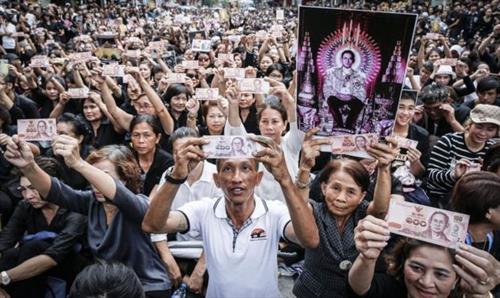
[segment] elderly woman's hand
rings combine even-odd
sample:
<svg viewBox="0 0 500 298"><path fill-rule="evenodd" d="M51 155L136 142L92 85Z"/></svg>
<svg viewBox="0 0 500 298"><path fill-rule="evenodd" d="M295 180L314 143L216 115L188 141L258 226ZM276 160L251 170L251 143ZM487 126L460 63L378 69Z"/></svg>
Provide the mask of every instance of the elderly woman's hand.
<svg viewBox="0 0 500 298"><path fill-rule="evenodd" d="M461 244L455 256L456 260L461 265L453 265L454 269L461 278L460 285L463 290L474 297L481 295L486 295L500 283L500 262L487 252L464 244Z"/></svg>
<svg viewBox="0 0 500 298"><path fill-rule="evenodd" d="M305 135L303 143L299 166L300 168L305 170L310 171L315 165L316 158L320 155L320 149L321 145L331 145L331 139L327 138L323 138L313 139L314 135L321 129L317 127L308 131Z"/></svg>
<svg viewBox="0 0 500 298"><path fill-rule="evenodd" d="M392 137L384 137L387 142L386 144L381 142L374 144L369 144L368 147L367 152L378 161L377 167L382 168L388 168L396 157L399 151L398 147L398 143L396 139Z"/></svg>
<svg viewBox="0 0 500 298"><path fill-rule="evenodd" d="M271 138L259 135L250 135L250 139L258 143L264 147L263 149L253 154L256 160L263 163L266 168L273 176L278 182L283 181L286 179L291 179L287 168L283 152L279 146Z"/></svg>
<svg viewBox="0 0 500 298"><path fill-rule="evenodd" d="M359 221L357 226L354 231L355 235L354 237L356 248L362 257L373 260L378 258L381 252L388 242L387 242L390 238L390 234L387 222L383 220L370 215Z"/></svg>
<svg viewBox="0 0 500 298"><path fill-rule="evenodd" d="M58 155L64 158L64 161L67 166L71 168L74 168L80 164L82 160L79 150L79 145L78 140L72 137L65 135L59 135L54 138L52 145L53 150L55 155Z"/></svg>

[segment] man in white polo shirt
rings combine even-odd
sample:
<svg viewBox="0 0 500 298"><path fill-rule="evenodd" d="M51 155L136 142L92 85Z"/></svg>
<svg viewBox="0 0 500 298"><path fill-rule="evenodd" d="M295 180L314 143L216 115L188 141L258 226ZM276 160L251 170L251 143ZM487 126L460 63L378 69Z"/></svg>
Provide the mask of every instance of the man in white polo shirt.
<svg viewBox="0 0 500 298"><path fill-rule="evenodd" d="M214 182L224 192L224 196L212 201L204 200L187 203L177 211L170 211L170 207L179 187L185 180L190 170L190 166L204 159L204 153L199 147L207 142L200 138L184 138L174 154L175 165L171 172L165 175L166 183L160 187L152 199L150 206L143 223L143 229L147 232L179 232L198 231L202 236L209 277L207 297L281 297L278 287L277 260L278 242L280 237L288 235L288 230L293 237L293 230L286 205L277 201L266 201L254 195L255 188L262 178L263 173L258 171L258 162L254 159L222 159L217 161L217 172L214 176ZM270 171L279 183L285 195L300 198L286 168L285 162L276 163ZM269 166L273 155L278 156L280 152L265 149L258 158ZM265 138L260 135L255 138Z"/></svg>

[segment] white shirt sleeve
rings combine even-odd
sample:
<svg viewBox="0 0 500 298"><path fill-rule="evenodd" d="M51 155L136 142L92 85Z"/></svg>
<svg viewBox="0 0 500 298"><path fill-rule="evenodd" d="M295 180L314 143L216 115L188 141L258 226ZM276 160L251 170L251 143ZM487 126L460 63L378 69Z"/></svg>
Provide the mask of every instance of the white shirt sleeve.
<svg viewBox="0 0 500 298"><path fill-rule="evenodd" d="M239 127L232 127L229 123L229 121L226 121L226 124L224 128L224 135L227 136L246 135L247 135L247 132L242 122Z"/></svg>
<svg viewBox="0 0 500 298"><path fill-rule="evenodd" d="M286 134L284 138L285 144L289 149L292 153L297 154L300 152L304 139L305 135L306 134L298 129L298 124L295 120L295 122L291 122L289 123L290 127L289 132Z"/></svg>
<svg viewBox="0 0 500 298"><path fill-rule="evenodd" d="M286 226L290 221L291 220L287 207L283 202L279 201L267 201L268 206L270 211L273 215L273 217L276 221L276 222L278 237L283 237L284 233L284 230Z"/></svg>
<svg viewBox="0 0 500 298"><path fill-rule="evenodd" d="M187 203L177 210L180 211L186 216L189 222L189 227L186 232L194 231L202 234L202 230L205 217L206 213L213 207L213 202L206 200L198 200L200 201L195 201Z"/></svg>

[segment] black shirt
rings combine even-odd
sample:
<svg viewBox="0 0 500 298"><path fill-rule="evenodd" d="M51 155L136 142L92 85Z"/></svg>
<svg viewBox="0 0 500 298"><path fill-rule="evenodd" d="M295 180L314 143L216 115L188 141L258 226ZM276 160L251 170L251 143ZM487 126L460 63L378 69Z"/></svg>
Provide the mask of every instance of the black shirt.
<svg viewBox="0 0 500 298"><path fill-rule="evenodd" d="M260 132L258 123L257 110L255 106L255 104L254 104L250 107L250 111L245 121L241 120L242 121L244 126L247 133L252 133L260 136ZM240 117L241 119L241 114Z"/></svg>
<svg viewBox="0 0 500 298"><path fill-rule="evenodd" d="M28 202L21 201L16 208L6 227L0 233L0 253L12 247L22 240L24 234L26 233L30 235L35 234L41 231L49 231L59 234L53 240L51 245L43 254L47 255L53 259L56 263L60 263L72 250L74 245L79 241L85 230L86 226L86 217L59 207L54 219L48 224L45 217L40 209L35 209Z"/></svg>
<svg viewBox="0 0 500 298"><path fill-rule="evenodd" d="M97 130L97 134L94 134L94 131L91 126L90 122L86 121L90 129L91 137L91 144L94 148L98 149L102 147L107 145L118 144L123 144L124 140L125 133L117 133L110 120L106 118L103 118L100 123L100 125Z"/></svg>
<svg viewBox="0 0 500 298"><path fill-rule="evenodd" d="M352 289L350 285L348 285L347 290L347 297L352 298L356 298L360 297L367 298L378 298L382 297L387 298L407 298L407 289L402 280L398 280L391 276L387 274L381 273L375 273L370 288L366 294L362 296L355 294Z"/></svg>
<svg viewBox="0 0 500 298"><path fill-rule="evenodd" d="M436 122L426 115L424 113L424 117L416 124L427 130L430 135L434 135L440 137L448 133L452 133L454 132L452 128L444 118L444 117L440 119ZM455 110L455 118L461 125L466 121L468 117L470 112L469 108L463 105L454 105L453 107Z"/></svg>
<svg viewBox="0 0 500 298"><path fill-rule="evenodd" d="M163 173L170 167L174 164L174 161L172 155L161 149L157 145L155 152L154 160L151 166L145 175L145 177L141 193L148 196L156 184L158 184L160 180ZM138 158L136 154L137 162Z"/></svg>

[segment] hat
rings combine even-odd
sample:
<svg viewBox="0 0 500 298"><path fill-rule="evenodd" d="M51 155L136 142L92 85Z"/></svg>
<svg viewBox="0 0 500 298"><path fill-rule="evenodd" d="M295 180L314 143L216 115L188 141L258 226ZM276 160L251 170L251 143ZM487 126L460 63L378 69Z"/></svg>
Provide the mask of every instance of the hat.
<svg viewBox="0 0 500 298"><path fill-rule="evenodd" d="M470 118L472 122L477 124L480 123L491 123L500 126L500 107L493 105L483 104L479 104L475 106L475 107L470 113Z"/></svg>
<svg viewBox="0 0 500 298"><path fill-rule="evenodd" d="M450 51L456 51L460 56L463 51L463 49L460 45L456 44L452 46L451 45Z"/></svg>
<svg viewBox="0 0 500 298"><path fill-rule="evenodd" d="M456 78L456 74L453 71L451 66L449 65L439 65L437 70L436 73L431 76L431 79L435 79L433 78L437 75L449 75L454 79Z"/></svg>

